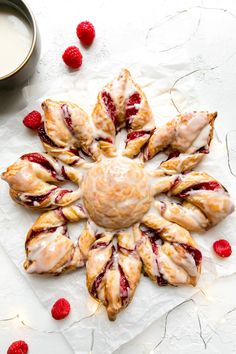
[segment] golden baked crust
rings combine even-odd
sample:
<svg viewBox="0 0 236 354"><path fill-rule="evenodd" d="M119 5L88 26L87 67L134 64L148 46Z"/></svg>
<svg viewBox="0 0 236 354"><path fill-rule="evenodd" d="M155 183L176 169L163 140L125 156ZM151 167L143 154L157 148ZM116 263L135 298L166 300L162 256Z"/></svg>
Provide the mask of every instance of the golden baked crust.
<svg viewBox="0 0 236 354"><path fill-rule="evenodd" d="M132 232L124 231L120 231L117 235L117 244L112 241L112 234L107 232L102 235L94 244L89 252L88 259L86 266L87 274L87 284L90 294L96 299L102 302L106 307L109 319L113 321L121 310L129 304L133 297L135 291L140 279L141 271L141 261L135 249L135 244Z"/></svg>
<svg viewBox="0 0 236 354"><path fill-rule="evenodd" d="M222 220L228 215L233 212L234 206L226 189L216 180L210 176L206 173L200 172L192 172L187 174L180 177L175 185L171 190L171 195L176 196L191 203L202 211L209 221L209 225L213 226L217 224Z"/></svg>
<svg viewBox="0 0 236 354"><path fill-rule="evenodd" d="M133 80L128 70L124 69L119 76L100 91L91 118L78 105L65 101L45 100L42 105L44 112L43 122L38 129L38 134L47 153L33 153L24 155L4 172L2 176L9 184L10 194L15 201L27 207L42 209L54 209L44 213L35 222L28 233L25 244L26 258L24 265L27 272L42 274L60 274L86 265L87 287L92 297L105 305L110 320L115 320L118 313L128 305L132 299L140 279L142 264L147 275L158 285L196 285L201 271L202 256L189 231L202 232L220 221L233 211L233 205L227 192L222 185L206 173L196 172L189 173L203 158L209 151L209 146L212 138L216 113L196 112L180 115L163 126L155 128L153 116L145 94ZM154 171L145 172L144 162L152 158L161 150L169 157ZM77 222L88 218L76 243L69 238L67 227L69 222ZM73 191L67 190L58 183L70 180L83 188ZM122 152L115 150L122 139L122 133L116 140L116 136L123 127L127 133L125 144ZM84 204L68 205L80 198ZM159 197L162 201L155 201L154 196L165 193ZM167 198L172 196L176 197L172 203ZM95 162L89 163L86 157L92 158Z"/></svg>
<svg viewBox="0 0 236 354"><path fill-rule="evenodd" d="M190 231L197 232L202 232L207 229L209 225L209 221L199 208L188 202L184 202L180 204L166 200L164 201L156 201L155 206L160 214L166 219L177 224Z"/></svg>
<svg viewBox="0 0 236 354"><path fill-rule="evenodd" d="M155 214L147 214L142 221L147 228L140 229L138 226L134 226L135 237L137 244L137 249L143 263L145 271L152 281L153 281L159 285L165 285L169 284L174 285L180 285L187 284L195 286L199 277L201 270L201 262L202 256L195 243L188 231L176 224L170 222Z"/></svg>
<svg viewBox="0 0 236 354"><path fill-rule="evenodd" d="M122 128L126 128L128 132L128 135L135 132L132 139L127 137L126 146L124 152L124 156L133 157L137 155L148 140L151 132L155 127L152 113L146 97L141 89L133 80L128 70L127 69L123 69L118 77L104 87L98 95L96 104L93 111L92 116L97 132L96 139L100 141L100 147L106 156L114 156L115 152L114 141L117 132L119 132ZM144 139L144 134L146 135Z"/></svg>
<svg viewBox="0 0 236 354"><path fill-rule="evenodd" d="M155 156L156 154L165 149L170 145L174 137L175 131L176 120L173 120L161 126L156 128L154 132L150 138L146 150L145 148L144 156L145 160L149 160Z"/></svg>
<svg viewBox="0 0 236 354"><path fill-rule="evenodd" d="M41 104L44 111L44 118L43 125L39 130L39 136L46 151L50 152L51 155L57 157L67 164L80 165L82 161L78 158L80 149L86 154L96 160L99 156L99 151L94 136L94 128L92 123L86 112L82 110L79 106L73 103L65 101L55 101L48 99Z"/></svg>
<svg viewBox="0 0 236 354"><path fill-rule="evenodd" d="M14 201L27 207L38 209L52 209L59 206L64 206L72 203L81 197L81 193L80 189L73 191L58 187L55 183L63 181L66 179L70 180L78 184L81 179L80 173L68 166L63 166L54 159L46 154L40 153L32 153L24 155L13 164L7 168L6 172L2 173L2 178L10 185L10 195Z"/></svg>
<svg viewBox="0 0 236 354"><path fill-rule="evenodd" d="M205 153L196 153L192 154L180 154L179 156L175 157L172 158L162 162L159 167L167 174L183 173L187 172L191 170L195 167L201 162L205 155Z"/></svg>
<svg viewBox="0 0 236 354"><path fill-rule="evenodd" d="M144 152L144 159L148 160L154 157L160 151L166 150L169 156L167 160L161 163L160 168L169 174L180 173L186 172L191 170L202 160L206 153L208 153L210 144L213 136L214 126L214 121L218 113L210 113L202 111L203 112L194 112L180 115L176 118L160 127L156 128L156 129L150 138Z"/></svg>
<svg viewBox="0 0 236 354"><path fill-rule="evenodd" d="M67 230L67 222L76 222L87 217L80 205L75 205L47 212L41 215L32 226L27 235L25 245L26 255L26 259L24 263L24 267L28 273L36 273L40 274L44 273L53 274L58 274L62 272L68 271L84 265L85 260L78 244L75 246L73 242L70 239Z"/></svg>
<svg viewBox="0 0 236 354"><path fill-rule="evenodd" d="M118 229L129 226L138 221L145 213L149 209L151 202L151 196L148 178L143 168L133 161L125 158L113 158L97 163L88 172L84 179L82 186L83 201L86 209L94 222L99 225L111 229Z"/></svg>

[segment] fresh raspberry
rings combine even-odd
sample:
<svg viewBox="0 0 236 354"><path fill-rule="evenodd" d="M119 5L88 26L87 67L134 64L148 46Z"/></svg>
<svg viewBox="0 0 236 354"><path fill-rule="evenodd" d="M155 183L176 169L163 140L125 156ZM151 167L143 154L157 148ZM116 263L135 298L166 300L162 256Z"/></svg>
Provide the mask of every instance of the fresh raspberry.
<svg viewBox="0 0 236 354"><path fill-rule="evenodd" d="M214 250L217 255L223 258L228 257L231 255L232 251L230 243L227 240L221 239L216 241L213 244L213 248Z"/></svg>
<svg viewBox="0 0 236 354"><path fill-rule="evenodd" d="M17 341L16 341L11 344L7 351L7 354L24 354L28 353L28 347L27 343L21 340Z"/></svg>
<svg viewBox="0 0 236 354"><path fill-rule="evenodd" d="M76 32L78 37L83 45L87 46L91 45L95 37L95 30L93 24L88 21L82 21L77 27Z"/></svg>
<svg viewBox="0 0 236 354"><path fill-rule="evenodd" d="M41 121L42 117L40 113L40 112L34 110L24 117L23 122L24 125L29 128L35 130L39 128L41 124Z"/></svg>
<svg viewBox="0 0 236 354"><path fill-rule="evenodd" d="M70 304L66 299L62 298L59 298L54 304L51 310L52 317L57 320L59 320L63 319L69 315L70 311Z"/></svg>
<svg viewBox="0 0 236 354"><path fill-rule="evenodd" d="M82 60L83 58L81 53L77 47L75 46L69 46L65 51L62 56L62 58L66 65L67 65L71 68L75 69L79 68L82 64Z"/></svg>

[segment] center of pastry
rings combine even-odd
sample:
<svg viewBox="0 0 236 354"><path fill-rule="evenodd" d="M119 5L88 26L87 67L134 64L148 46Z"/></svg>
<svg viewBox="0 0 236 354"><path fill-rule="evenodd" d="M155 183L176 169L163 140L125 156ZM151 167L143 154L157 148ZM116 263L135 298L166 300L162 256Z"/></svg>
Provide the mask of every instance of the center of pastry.
<svg viewBox="0 0 236 354"><path fill-rule="evenodd" d="M94 165L85 176L82 188L83 190L83 199L85 207L91 218L98 225L112 229L118 229L130 226L141 219L143 215L147 212L150 207L151 201L150 187L148 183L148 178L143 168L133 161L125 158L114 158L102 161Z"/></svg>

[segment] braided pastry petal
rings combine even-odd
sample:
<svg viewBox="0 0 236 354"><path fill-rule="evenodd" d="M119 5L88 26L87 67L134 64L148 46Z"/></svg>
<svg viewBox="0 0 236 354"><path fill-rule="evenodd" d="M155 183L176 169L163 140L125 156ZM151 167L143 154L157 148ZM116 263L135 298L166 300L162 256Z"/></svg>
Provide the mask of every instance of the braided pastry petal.
<svg viewBox="0 0 236 354"><path fill-rule="evenodd" d="M176 181L178 178L178 176L174 175L167 175L163 170L159 169L158 170L150 172L149 175L153 177L155 177L154 182L153 184L152 182L152 195L154 196L162 193L166 193L175 185Z"/></svg>
<svg viewBox="0 0 236 354"><path fill-rule="evenodd" d="M80 250L79 246L74 244L70 239L67 230L67 222L77 222L87 216L80 205L74 205L67 207L61 208L51 211L46 212L39 217L28 232L25 244L26 254L26 259L24 263L24 267L28 273L37 273L41 274L44 273L57 274L71 270L84 265L84 258Z"/></svg>
<svg viewBox="0 0 236 354"><path fill-rule="evenodd" d="M136 288L140 279L141 271L141 261L135 250L135 244L133 236L131 232L118 232L117 239L117 246L112 240L112 234L107 232L98 240L94 243L89 252L88 259L86 267L87 271L87 284L89 292L94 298L99 300L106 306L109 319L111 320L115 320L118 313L129 304L132 299Z"/></svg>
<svg viewBox="0 0 236 354"><path fill-rule="evenodd" d="M176 196L191 203L202 211L209 221L209 225L216 225L228 215L233 212L234 206L226 189L216 180L212 177L206 173L202 172L192 172L185 175L179 176L174 185L170 191L170 195Z"/></svg>
<svg viewBox="0 0 236 354"><path fill-rule="evenodd" d="M124 155L129 157L133 157L139 153L143 145L148 141L151 132L155 127L152 113L146 98L140 87L133 81L128 70L124 69L117 78L107 85L104 88L99 94L92 115L94 123L97 129L97 138L100 142L100 147L107 156L114 156L115 152L114 141L117 132L124 128L128 129L128 133Z"/></svg>
<svg viewBox="0 0 236 354"><path fill-rule="evenodd" d="M176 153L170 154L167 160L162 162L160 165L160 167L165 173L170 175L178 173L183 173L187 172L191 170L199 164L205 156L206 152L196 152L192 154L178 153Z"/></svg>
<svg viewBox="0 0 236 354"><path fill-rule="evenodd" d="M145 227L140 229L138 226L134 226L135 237L137 245L137 249L143 263L145 271L150 278L152 280L159 285L165 285L169 284L174 285L189 284L195 286L199 277L201 270L201 253L197 248L195 243L188 231L176 224L170 222L159 216L150 213L143 218L143 223Z"/></svg>
<svg viewBox="0 0 236 354"><path fill-rule="evenodd" d="M182 204L178 204L173 202L171 202L164 200L166 201L156 201L155 206L161 215L166 219L177 224L190 231L198 232L202 232L206 230L209 225L209 221L200 209L192 204L188 202L183 202Z"/></svg>
<svg viewBox="0 0 236 354"><path fill-rule="evenodd" d="M94 127L88 115L77 105L69 102L61 101L53 101L48 99L41 104L44 111L44 121L38 131L39 136L46 151L50 152L51 155L56 157L69 165L74 165L78 166L84 162L79 153L80 148L85 154L91 156L94 160L98 159L99 153L98 147L93 135L94 135Z"/></svg>
<svg viewBox="0 0 236 354"><path fill-rule="evenodd" d="M170 174L184 172L191 170L202 160L204 156L209 150L209 146L213 136L214 123L217 113L199 112L187 113L189 114L180 115L175 119L156 129L150 139L144 153L144 159L148 160L155 156L159 152L168 149L169 158L159 166L167 173Z"/></svg>
<svg viewBox="0 0 236 354"><path fill-rule="evenodd" d="M53 182L59 182L68 179L78 184L81 179L80 173L68 166L63 166L56 160L46 154L40 153L31 153L29 154L25 154L12 165L7 168L7 171L2 174L2 178L10 185L10 194L13 200L24 206L37 209L51 209L60 206L65 206L79 199L81 195L80 189L73 191L57 187Z"/></svg>

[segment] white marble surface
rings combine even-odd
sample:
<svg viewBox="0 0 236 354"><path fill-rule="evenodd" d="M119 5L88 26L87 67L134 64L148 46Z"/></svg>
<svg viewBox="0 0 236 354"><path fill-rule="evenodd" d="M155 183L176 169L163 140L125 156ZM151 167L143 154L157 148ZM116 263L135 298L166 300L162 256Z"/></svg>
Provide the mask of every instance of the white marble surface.
<svg viewBox="0 0 236 354"><path fill-rule="evenodd" d="M59 57L66 46L78 44L73 30L81 20L88 19L95 24L98 35L93 47L89 50L84 50L84 64L82 70L89 70L110 57L114 56L118 58L125 52L132 50L153 50L157 55L175 55L178 48L185 47L192 61L193 69L183 80L187 80L191 76L195 78L200 108L219 111L219 116L215 125L220 139L224 141L227 132L236 129L234 114L236 87L236 1L159 1L131 1L128 7L125 1L107 1L103 0L78 2L73 0L63 1L27 0L34 12L38 22L42 38L42 56L36 73L29 83L45 86L45 82L54 82L59 75L69 74ZM216 354L227 353L236 353L236 339L235 335L236 319L236 301L235 297L236 275L220 280L193 298L194 302L190 301L182 305L160 320L154 323L136 338L119 349L116 353L129 354L153 353L172 354L179 353L183 354L191 352L195 354L208 353ZM4 251L0 248L1 265L0 270L0 318L5 318L20 313L22 319L36 328L50 328L51 317L40 304ZM4 354L11 341L22 338L30 344L30 353L35 354L49 353L68 354L73 352L60 334L43 334L20 325L18 319L10 322L0 322L0 352ZM0 114L2 122L14 118L18 111L27 104L20 89L13 92L0 92ZM235 136L231 134L232 157L234 154ZM80 71L70 75L77 75L79 80ZM219 160L219 168L229 168L221 165ZM0 202L3 208L4 201Z"/></svg>

